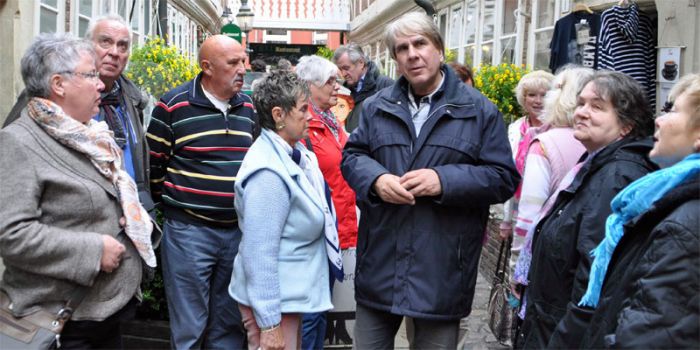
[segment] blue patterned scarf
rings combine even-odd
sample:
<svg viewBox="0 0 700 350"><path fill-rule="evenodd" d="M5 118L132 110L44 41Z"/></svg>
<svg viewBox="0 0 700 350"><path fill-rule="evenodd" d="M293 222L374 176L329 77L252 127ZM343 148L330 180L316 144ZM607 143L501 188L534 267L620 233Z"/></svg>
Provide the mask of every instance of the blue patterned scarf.
<svg viewBox="0 0 700 350"><path fill-rule="evenodd" d="M652 204L690 177L700 172L700 153L693 153L675 165L651 173L633 182L616 195L611 202L612 214L607 218L605 238L590 254L594 258L591 269L587 291L580 301L578 306L597 307L603 283L612 254L624 233L623 225L648 210Z"/></svg>

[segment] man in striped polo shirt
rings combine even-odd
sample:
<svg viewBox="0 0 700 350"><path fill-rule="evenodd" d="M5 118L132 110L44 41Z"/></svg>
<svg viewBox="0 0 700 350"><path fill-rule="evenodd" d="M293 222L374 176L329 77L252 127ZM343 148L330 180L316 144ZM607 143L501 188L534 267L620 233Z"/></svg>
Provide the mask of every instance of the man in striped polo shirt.
<svg viewBox="0 0 700 350"><path fill-rule="evenodd" d="M151 182L154 199L161 203L165 220L161 256L172 331L171 342L175 349L209 348L222 349L241 349L246 339L237 305L227 293L233 263L241 237L234 208L234 182L242 160L253 141L256 119L251 99L240 91L243 84L246 55L242 46L235 40L222 35L215 35L205 40L199 52L199 63L202 71L197 77L165 94L157 104L153 112L147 135L150 147Z"/></svg>

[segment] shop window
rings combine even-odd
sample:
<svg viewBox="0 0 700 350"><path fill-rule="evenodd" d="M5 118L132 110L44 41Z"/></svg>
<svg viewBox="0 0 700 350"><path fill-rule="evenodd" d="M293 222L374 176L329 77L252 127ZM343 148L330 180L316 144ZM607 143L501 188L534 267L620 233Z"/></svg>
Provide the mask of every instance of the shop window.
<svg viewBox="0 0 700 350"><path fill-rule="evenodd" d="M94 14L94 5L93 1L89 0L78 0L77 3L77 12L76 10L77 18L76 22L77 24L77 35L80 37L84 37L88 26Z"/></svg>
<svg viewBox="0 0 700 350"><path fill-rule="evenodd" d="M537 33L535 36L535 58L533 66L534 70L542 69L543 70L549 70L549 66L550 56L551 52L549 46L553 34L553 30L548 30Z"/></svg>
<svg viewBox="0 0 700 350"><path fill-rule="evenodd" d="M539 28L553 26L555 21L555 12L556 0L537 0L537 22Z"/></svg>
<svg viewBox="0 0 700 350"><path fill-rule="evenodd" d="M481 26L482 30L482 41L489 41L494 38L495 16L495 0L485 0L483 8L483 26Z"/></svg>
<svg viewBox="0 0 700 350"><path fill-rule="evenodd" d="M460 34L462 31L462 22L463 24L462 15L462 10L461 6L452 8L450 15L449 41L448 48L455 48L459 46L460 42Z"/></svg>
<svg viewBox="0 0 700 350"><path fill-rule="evenodd" d="M57 0L41 0L38 2L39 8L38 28L35 27L39 33L54 32L64 32L64 19L65 17L64 2Z"/></svg>

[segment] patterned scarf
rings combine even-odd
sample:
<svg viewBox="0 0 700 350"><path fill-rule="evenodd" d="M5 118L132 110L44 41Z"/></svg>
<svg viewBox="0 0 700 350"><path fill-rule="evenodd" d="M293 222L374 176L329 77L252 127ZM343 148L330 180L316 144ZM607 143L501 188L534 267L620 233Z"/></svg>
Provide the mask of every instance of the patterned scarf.
<svg viewBox="0 0 700 350"><path fill-rule="evenodd" d="M119 84L115 81L114 86L110 91L101 93L100 114L100 120L104 120L112 131L113 133L113 137L119 147L123 149L127 141L125 129L118 115L118 111L116 109L121 104L120 97L121 90Z"/></svg>
<svg viewBox="0 0 700 350"><path fill-rule="evenodd" d="M321 121L330 129L334 136L337 141L339 138L339 132L341 128L338 122L336 117L330 109L323 111L318 108L311 102L310 104L315 114L319 115L321 117Z"/></svg>
<svg viewBox="0 0 700 350"><path fill-rule="evenodd" d="M50 101L42 98L32 98L28 104L29 116L48 134L63 145L86 155L97 170L115 186L126 222L125 231L128 236L147 265L151 267L156 267L156 260L151 241L151 233L153 229L149 214L140 204L135 182L122 167L122 155L106 123L90 120L85 124L81 123L64 113L61 107Z"/></svg>
<svg viewBox="0 0 700 350"><path fill-rule="evenodd" d="M614 197L611 203L612 212L606 221L606 228L605 237L601 242L590 254L594 258L589 276L589 281L586 292L579 302L579 306L597 307L603 282L613 253L624 233L623 225L646 211L659 199L682 182L700 172L700 153L693 153L675 165L650 173L628 185Z"/></svg>

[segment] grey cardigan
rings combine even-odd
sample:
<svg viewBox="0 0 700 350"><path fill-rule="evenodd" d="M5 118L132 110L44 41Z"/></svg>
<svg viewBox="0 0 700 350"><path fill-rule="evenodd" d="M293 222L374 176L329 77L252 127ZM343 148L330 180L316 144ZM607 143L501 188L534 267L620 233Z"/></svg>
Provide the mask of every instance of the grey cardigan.
<svg viewBox="0 0 700 350"><path fill-rule="evenodd" d="M133 245L120 228L118 221L122 214L114 186L97 171L85 155L63 146L46 133L28 116L25 108L17 121L0 131L0 254L6 267L0 286L12 300L14 313L19 316L31 313L40 306L56 312L74 292L79 285L90 289L72 319L101 321L117 312L133 297L140 297L140 284L142 272L141 260ZM111 273L100 272L100 263L103 244L101 234L110 234L127 247L118 269Z"/></svg>

